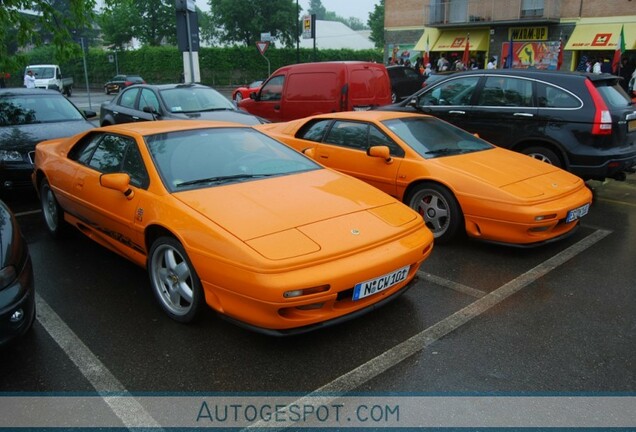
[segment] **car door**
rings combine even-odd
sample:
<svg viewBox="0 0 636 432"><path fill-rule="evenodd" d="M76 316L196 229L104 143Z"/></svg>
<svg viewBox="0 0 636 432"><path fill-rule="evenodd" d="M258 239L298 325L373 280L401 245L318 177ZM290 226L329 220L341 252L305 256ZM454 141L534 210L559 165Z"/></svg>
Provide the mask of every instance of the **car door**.
<svg viewBox="0 0 636 432"><path fill-rule="evenodd" d="M136 113L133 117L133 121L154 121L161 115L166 114L161 112L161 109L158 97L154 90L147 88L141 88L139 92L139 96L136 101ZM148 111L152 109L152 113Z"/></svg>
<svg viewBox="0 0 636 432"><path fill-rule="evenodd" d="M327 166L362 180L391 195L396 196L396 185L397 175L404 152L397 144L373 124L366 122L343 120L336 120L329 127L321 143L317 145L315 152L317 161ZM369 156L367 152L368 148L377 145L383 145L388 146L394 159L389 162L382 158Z"/></svg>
<svg viewBox="0 0 636 432"><path fill-rule="evenodd" d="M283 90L285 83L285 75L279 75L271 78L263 85L257 94L257 99L246 99L241 102L241 107L246 109L250 113L257 116L265 118L273 122L278 122L283 120L283 108L282 104Z"/></svg>
<svg viewBox="0 0 636 432"><path fill-rule="evenodd" d="M432 115L449 122L461 128L468 130L465 126L481 77L480 75L472 75L470 76L449 78L448 80L443 81L420 94L416 99L415 106L418 112Z"/></svg>
<svg viewBox="0 0 636 432"><path fill-rule="evenodd" d="M533 80L520 77L498 75L486 76L478 91L474 106L467 115L462 127L473 133L478 133L480 137L492 143L506 148L510 147L521 137L537 136L537 109L534 103L533 92Z"/></svg>
<svg viewBox="0 0 636 432"><path fill-rule="evenodd" d="M127 123L139 121L140 117L140 113L137 107L137 99L141 89L133 87L122 91L113 107L113 117L116 123Z"/></svg>
<svg viewBox="0 0 636 432"><path fill-rule="evenodd" d="M115 134L105 133L91 135L84 144L72 153L71 157L76 159L78 164L72 183L71 199L76 203L72 206L76 216L86 224L93 234L115 249L125 254L130 254L131 250L143 253L143 228L136 223L140 208L140 203L147 201L148 174L135 140L131 138ZM133 193L131 198L120 191L103 187L100 182L100 177L104 174L121 172L129 174L131 188Z"/></svg>

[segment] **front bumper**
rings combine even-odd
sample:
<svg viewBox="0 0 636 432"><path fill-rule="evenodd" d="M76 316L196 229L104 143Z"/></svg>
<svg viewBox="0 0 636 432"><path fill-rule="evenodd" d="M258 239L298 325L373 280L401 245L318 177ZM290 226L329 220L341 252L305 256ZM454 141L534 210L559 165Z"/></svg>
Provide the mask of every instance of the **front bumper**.
<svg viewBox="0 0 636 432"><path fill-rule="evenodd" d="M9 342L25 334L31 327L35 319L35 292L32 263L29 256L16 280L12 285L0 290L0 346L4 345Z"/></svg>

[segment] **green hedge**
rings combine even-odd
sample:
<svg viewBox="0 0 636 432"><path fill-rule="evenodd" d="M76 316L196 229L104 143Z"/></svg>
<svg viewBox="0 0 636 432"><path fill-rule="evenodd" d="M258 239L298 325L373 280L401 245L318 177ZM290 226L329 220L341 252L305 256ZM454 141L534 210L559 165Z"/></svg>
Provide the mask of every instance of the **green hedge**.
<svg viewBox="0 0 636 432"><path fill-rule="evenodd" d="M268 77L268 62L255 47L202 48L199 52L199 63L202 83L212 86L235 86ZM64 62L57 62L52 47L42 47L28 53L19 55L17 59L19 64L23 65L21 70L12 71L8 86L22 86L23 67L29 64L60 63L63 74L74 78L75 88L82 89L86 87L86 74L91 88L101 88L104 82L116 74L115 62L109 62L109 56L114 56L114 52L91 48L86 58L86 73L84 69L84 59L80 57ZM146 47L132 51L121 51L116 54L119 73L140 74L148 83L170 83L179 81L183 70L183 54L175 47ZM358 60L382 62L383 58L382 50L323 50L299 49L299 58L301 63L315 61ZM277 48L270 47L265 54L270 63L271 72L282 66L297 62L297 49Z"/></svg>

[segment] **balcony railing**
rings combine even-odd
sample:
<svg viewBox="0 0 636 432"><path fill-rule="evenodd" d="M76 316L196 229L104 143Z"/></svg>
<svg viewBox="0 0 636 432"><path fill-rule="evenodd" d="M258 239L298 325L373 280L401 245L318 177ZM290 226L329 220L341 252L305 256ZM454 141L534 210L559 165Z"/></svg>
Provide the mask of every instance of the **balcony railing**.
<svg viewBox="0 0 636 432"><path fill-rule="evenodd" d="M561 12L561 0L528 1L520 0L430 0L424 11L426 25L460 24L481 22L488 23L505 21L559 19Z"/></svg>

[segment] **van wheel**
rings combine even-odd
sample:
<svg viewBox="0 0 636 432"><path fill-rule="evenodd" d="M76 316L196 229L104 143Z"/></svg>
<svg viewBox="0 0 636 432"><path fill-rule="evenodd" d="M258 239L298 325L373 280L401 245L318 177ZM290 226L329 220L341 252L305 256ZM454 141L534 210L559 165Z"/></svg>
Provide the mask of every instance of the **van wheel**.
<svg viewBox="0 0 636 432"><path fill-rule="evenodd" d="M522 150L522 153L540 161L553 165L557 167L562 168L563 164L561 160L557 154L553 151L547 148L539 146L532 147L528 147Z"/></svg>
<svg viewBox="0 0 636 432"><path fill-rule="evenodd" d="M72 95L72 90L71 88L67 88L65 92L67 97L71 97Z"/></svg>

